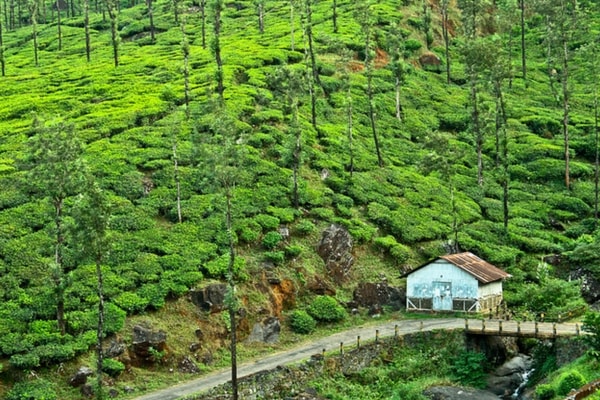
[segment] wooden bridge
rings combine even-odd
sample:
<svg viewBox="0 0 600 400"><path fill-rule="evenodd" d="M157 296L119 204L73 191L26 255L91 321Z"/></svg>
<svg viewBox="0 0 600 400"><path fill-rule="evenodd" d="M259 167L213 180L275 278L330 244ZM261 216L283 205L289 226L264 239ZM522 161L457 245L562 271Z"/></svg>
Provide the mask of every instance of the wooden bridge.
<svg viewBox="0 0 600 400"><path fill-rule="evenodd" d="M468 334L481 335L508 336L519 337L542 338L540 339L561 337L578 336L586 333L581 331L580 323L561 323L551 322L499 320L500 319L481 320L465 319L465 330Z"/></svg>

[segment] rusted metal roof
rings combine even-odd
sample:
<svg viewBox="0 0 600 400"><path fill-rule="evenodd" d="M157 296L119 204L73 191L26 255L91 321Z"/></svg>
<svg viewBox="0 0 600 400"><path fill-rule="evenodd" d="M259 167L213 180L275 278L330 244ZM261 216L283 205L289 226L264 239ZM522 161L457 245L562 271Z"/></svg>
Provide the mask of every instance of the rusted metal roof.
<svg viewBox="0 0 600 400"><path fill-rule="evenodd" d="M463 252L465 253L452 254L439 257L462 269L475 277L480 282L485 284L500 280L511 276L511 275L469 252Z"/></svg>

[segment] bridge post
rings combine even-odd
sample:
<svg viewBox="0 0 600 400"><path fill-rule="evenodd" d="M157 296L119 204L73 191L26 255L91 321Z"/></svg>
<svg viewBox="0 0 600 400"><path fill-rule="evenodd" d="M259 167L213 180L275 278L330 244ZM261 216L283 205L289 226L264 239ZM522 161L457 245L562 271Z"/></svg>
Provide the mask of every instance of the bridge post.
<svg viewBox="0 0 600 400"><path fill-rule="evenodd" d="M501 328L503 328L502 325L502 320L500 320L498 321L499 327L499 333L501 334L503 329Z"/></svg>
<svg viewBox="0 0 600 400"><path fill-rule="evenodd" d="M535 324L535 336L537 336L539 331L538 325L538 321L536 319Z"/></svg>
<svg viewBox="0 0 600 400"><path fill-rule="evenodd" d="M343 356L344 352L344 343L342 342L340 342L340 355Z"/></svg>
<svg viewBox="0 0 600 400"><path fill-rule="evenodd" d="M395 326L395 331L394 335L395 339L397 339L399 335L399 328L397 324Z"/></svg>
<svg viewBox="0 0 600 400"><path fill-rule="evenodd" d="M423 321L420 321L420 332L424 331L423 330Z"/></svg>
<svg viewBox="0 0 600 400"><path fill-rule="evenodd" d="M556 323L553 323L553 336L556 337L557 333Z"/></svg>
<svg viewBox="0 0 600 400"><path fill-rule="evenodd" d="M379 330L376 330L375 335L375 343L378 344L379 344Z"/></svg>
<svg viewBox="0 0 600 400"><path fill-rule="evenodd" d="M357 347L359 350L360 346L360 335L358 335L357 338Z"/></svg>
<svg viewBox="0 0 600 400"><path fill-rule="evenodd" d="M521 322L519 321L517 321L517 333L520 334L521 332Z"/></svg>
<svg viewBox="0 0 600 400"><path fill-rule="evenodd" d="M465 318L465 331L467 331L468 333L469 327L468 320L469 319Z"/></svg>
<svg viewBox="0 0 600 400"><path fill-rule="evenodd" d="M576 336L579 336L580 335L580 331L579 324L576 324L575 327L576 332Z"/></svg>
<svg viewBox="0 0 600 400"><path fill-rule="evenodd" d="M486 331L485 330L485 319L482 319L482 332Z"/></svg>

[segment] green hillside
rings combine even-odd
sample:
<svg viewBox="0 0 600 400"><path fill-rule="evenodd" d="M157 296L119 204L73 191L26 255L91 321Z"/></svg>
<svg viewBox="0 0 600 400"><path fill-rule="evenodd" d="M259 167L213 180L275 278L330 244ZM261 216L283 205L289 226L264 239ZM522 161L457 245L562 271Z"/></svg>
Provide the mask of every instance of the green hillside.
<svg viewBox="0 0 600 400"><path fill-rule="evenodd" d="M98 316L98 270L102 271L106 321L103 333L128 337L132 322L175 311L190 316L188 324L200 323L184 299L189 290L220 281L234 283L250 324L279 311L265 282L272 277L292 283L298 309L315 299L309 284L317 282L335 290L339 302L349 301L357 284L387 277L391 284L402 286L401 274L447 251L470 251L514 275L505 285L507 305L516 313L556 315L585 310L577 278L600 279L600 242L597 233L598 175L598 33L600 10L594 2L549 1L539 7L525 0L524 21L525 69L522 65L520 11L516 1L393 1L159 0L145 4L110 0L89 4L89 25L83 2L67 1L60 14L49 2L11 0L0 5L0 329L0 398L33 370L42 375L76 359L92 359ZM315 249L324 228L333 223L345 227L353 237L355 265L343 283L330 276ZM225 318L210 316L208 321L227 330ZM89 62L86 57L86 26L90 33ZM599 300L593 293L586 293L588 303ZM290 237L281 236L281 227L289 229ZM77 391L63 388L65 397ZM446 59L445 31L449 39Z"/></svg>

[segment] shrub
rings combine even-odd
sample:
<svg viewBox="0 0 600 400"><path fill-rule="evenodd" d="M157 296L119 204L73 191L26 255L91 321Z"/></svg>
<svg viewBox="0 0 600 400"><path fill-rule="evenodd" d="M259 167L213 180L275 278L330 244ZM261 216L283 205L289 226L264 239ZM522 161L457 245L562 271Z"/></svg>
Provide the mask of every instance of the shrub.
<svg viewBox="0 0 600 400"><path fill-rule="evenodd" d="M103 362L102 371L112 377L115 377L121 374L125 369L125 365L119 361L114 359L108 358L103 360Z"/></svg>
<svg viewBox="0 0 600 400"><path fill-rule="evenodd" d="M460 384L481 388L485 387L486 383L485 380L486 374L483 367L485 360L485 356L484 354L471 351L463 351L454 361L452 367L455 378Z"/></svg>
<svg viewBox="0 0 600 400"><path fill-rule="evenodd" d="M561 375L559 379L558 386L557 394L561 396L565 396L573 389L578 389L586 383L586 379L584 377L580 372L576 370L571 370L573 371L566 372Z"/></svg>
<svg viewBox="0 0 600 400"><path fill-rule="evenodd" d="M56 400L57 398L56 390L53 384L43 379L35 379L35 380L19 382L15 384L11 390L7 394L6 400Z"/></svg>
<svg viewBox="0 0 600 400"><path fill-rule="evenodd" d="M309 306L307 310L308 314L318 321L325 322L335 322L340 321L346 318L347 314L344 308L333 297L325 295L326 296L318 296Z"/></svg>
<svg viewBox="0 0 600 400"><path fill-rule="evenodd" d="M255 221L262 226L263 229L270 230L276 229L279 226L280 222L279 218L269 215L263 214L259 214L254 217Z"/></svg>
<svg viewBox="0 0 600 400"><path fill-rule="evenodd" d="M277 265L282 265L285 259L285 255L283 251L268 251L264 253L264 255L265 259L272 262Z"/></svg>
<svg viewBox="0 0 600 400"><path fill-rule="evenodd" d="M306 220L299 221L295 228L296 232L301 235L307 235L313 232L316 228L316 226L309 220L304 219Z"/></svg>
<svg viewBox="0 0 600 400"><path fill-rule="evenodd" d="M316 323L315 319L304 310L296 310L289 316L289 323L291 328L293 332L301 334L308 334L312 332L316 328Z"/></svg>
<svg viewBox="0 0 600 400"><path fill-rule="evenodd" d="M549 384L541 384L536 387L535 393L537 399L542 400L550 400L555 397L556 393L556 392L553 386Z"/></svg>
<svg viewBox="0 0 600 400"><path fill-rule="evenodd" d="M30 352L25 354L16 354L12 356L9 360L10 365L18 369L31 369L36 368L40 366L40 357L33 352Z"/></svg>
<svg viewBox="0 0 600 400"><path fill-rule="evenodd" d="M277 247L280 242L282 241L282 237L280 233L278 232L272 231L270 232L269 232L263 237L262 244L263 247L269 250L272 250Z"/></svg>
<svg viewBox="0 0 600 400"><path fill-rule="evenodd" d="M285 247L284 251L287 258L294 258L298 256L302 251L302 247L298 245L292 245Z"/></svg>
<svg viewBox="0 0 600 400"><path fill-rule="evenodd" d="M124 292L115 298L114 301L118 307L130 313L136 313L144 310L148 304L148 300L139 296L135 293L129 292Z"/></svg>

